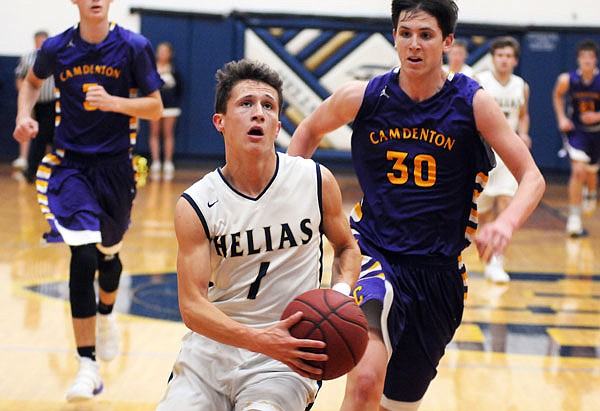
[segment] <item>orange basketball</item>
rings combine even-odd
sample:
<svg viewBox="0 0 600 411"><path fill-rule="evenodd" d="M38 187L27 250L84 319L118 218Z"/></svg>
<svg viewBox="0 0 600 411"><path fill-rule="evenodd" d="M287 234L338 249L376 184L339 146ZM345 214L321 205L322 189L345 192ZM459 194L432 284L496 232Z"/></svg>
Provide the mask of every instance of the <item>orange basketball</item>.
<svg viewBox="0 0 600 411"><path fill-rule="evenodd" d="M323 369L322 380L329 380L342 376L356 366L364 353L368 342L368 327L366 318L360 308L352 298L330 289L316 289L304 293L295 298L286 308L281 316L283 320L298 311L302 311L303 315L302 319L291 328L290 332L295 338L321 340L328 345L321 351L329 356L328 362L311 362L311 365Z"/></svg>

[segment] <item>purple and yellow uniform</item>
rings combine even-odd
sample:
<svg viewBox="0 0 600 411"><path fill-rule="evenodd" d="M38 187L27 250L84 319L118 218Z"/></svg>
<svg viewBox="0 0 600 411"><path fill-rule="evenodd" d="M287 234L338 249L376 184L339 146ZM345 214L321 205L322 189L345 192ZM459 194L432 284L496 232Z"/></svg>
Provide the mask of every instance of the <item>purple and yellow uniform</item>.
<svg viewBox="0 0 600 411"><path fill-rule="evenodd" d="M593 112L600 111L600 76L597 72L590 83L586 84L578 71L569 72L569 107L568 111L571 119L575 127L573 131L567 132L568 145L573 149L583 152L587 158L578 158L576 153L574 158L580 160L585 159L591 165L597 165L600 159L600 122L593 124L584 124L581 120L580 115L585 112ZM571 156L572 150L568 150Z"/></svg>
<svg viewBox="0 0 600 411"><path fill-rule="evenodd" d="M78 25L58 35L47 39L38 54L33 70L36 77L43 78L54 75L57 93L55 151L45 157L37 173L38 202L51 227L45 238L51 242L63 241L70 245L101 243L105 246L111 246L120 242L129 225L132 202L136 192L131 152L136 136L136 119L120 113L99 110L85 102L86 92L91 85L102 85L108 94L125 98L149 94L159 89L162 83L158 74L151 45L145 37L111 23L108 36L99 44L86 43L80 36Z"/></svg>
<svg viewBox="0 0 600 411"><path fill-rule="evenodd" d="M477 226L476 200L487 180L487 175L492 166L487 145L483 143L476 128L473 111L473 96L480 87L476 82L461 74L451 74L441 89L429 99L418 103L411 100L399 86L399 69L370 80L367 86L360 109L354 121L352 140L352 155L355 168L364 196L351 214L351 225L363 253L363 263L361 276L354 290L355 297L368 313L369 305L378 300L381 317L377 316L375 326L380 326L390 357L384 391L385 399L411 402L421 399L435 374L437 365L461 320L466 290L466 272L460 256L463 249L468 246ZM429 324L426 329L418 324Z"/></svg>

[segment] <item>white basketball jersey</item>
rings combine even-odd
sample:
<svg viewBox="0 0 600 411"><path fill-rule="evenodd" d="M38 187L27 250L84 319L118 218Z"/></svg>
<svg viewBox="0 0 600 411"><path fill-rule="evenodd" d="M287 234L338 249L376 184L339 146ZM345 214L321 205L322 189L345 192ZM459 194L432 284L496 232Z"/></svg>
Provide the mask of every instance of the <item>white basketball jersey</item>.
<svg viewBox="0 0 600 411"><path fill-rule="evenodd" d="M239 192L227 183L219 169L208 174L185 191L183 195L195 209L203 225L210 244L212 273L209 300L232 319L250 326L266 327L278 321L284 309L291 300L303 292L319 287L322 270L322 236L321 229L322 213L321 174L318 166L314 161L278 153L278 162L275 174L271 182L257 198L251 198Z"/></svg>
<svg viewBox="0 0 600 411"><path fill-rule="evenodd" d="M525 103L525 82L520 76L512 75L506 85L500 84L491 71L485 71L476 75L478 81L481 85L497 102L504 113L512 129L516 131L518 126L520 109Z"/></svg>
<svg viewBox="0 0 600 411"><path fill-rule="evenodd" d="M474 74L474 69L470 66L466 64L464 64L461 68L459 72L473 78L475 73ZM441 67L447 72L451 72L449 65L445 64Z"/></svg>

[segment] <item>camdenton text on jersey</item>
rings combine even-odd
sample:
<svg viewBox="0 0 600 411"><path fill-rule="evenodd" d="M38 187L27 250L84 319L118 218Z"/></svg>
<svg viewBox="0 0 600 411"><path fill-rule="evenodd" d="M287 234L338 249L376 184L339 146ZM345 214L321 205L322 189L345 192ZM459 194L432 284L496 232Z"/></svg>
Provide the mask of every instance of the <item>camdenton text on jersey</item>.
<svg viewBox="0 0 600 411"><path fill-rule="evenodd" d="M386 130L382 130L370 131L369 136L372 144L376 145L391 140L404 140L411 139L423 141L445 149L449 151L453 149L456 139L437 132L437 131L429 129L416 127L414 128L398 128Z"/></svg>
<svg viewBox="0 0 600 411"><path fill-rule="evenodd" d="M64 82L65 81L76 76L95 74L102 75L107 77L120 78L121 70L116 68L104 65L97 65L91 64L87 65L76 66L71 69L68 69L60 73L60 80Z"/></svg>

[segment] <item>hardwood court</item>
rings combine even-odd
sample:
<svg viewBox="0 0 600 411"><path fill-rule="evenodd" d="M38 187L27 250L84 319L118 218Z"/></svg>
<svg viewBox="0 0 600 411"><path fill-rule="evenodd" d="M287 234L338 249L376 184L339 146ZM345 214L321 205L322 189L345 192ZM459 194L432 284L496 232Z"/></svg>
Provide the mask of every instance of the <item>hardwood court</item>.
<svg viewBox="0 0 600 411"><path fill-rule="evenodd" d="M41 246L40 237L47 227L37 207L34 187L12 179L7 164L0 167L0 244L2 251L0 255L0 361L3 377L0 382L0 410L41 411L75 410L86 411L153 411L162 395L185 328L178 320L175 272L176 245L172 224L173 206L182 191L205 172L206 168L179 170L173 183L150 182L138 191L132 226L126 237L122 257L125 269L117 305L122 342L121 354L112 363L100 363L106 389L97 399L75 405L66 403L64 395L77 370L67 297L68 250L65 245ZM543 203L521 231L517 233L507 254L507 265L512 277L511 284L504 286L493 285L481 277L482 266L472 248L464 254L469 270L469 294L463 324L458 331L421 406L424 411L517 410L527 411L536 410L591 411L600 409L600 255L600 210L583 222L592 234L584 239L569 239L565 236L566 190L564 183L551 181ZM325 383L313 411L337 411L343 395L344 377ZM348 212L361 193L351 173L337 172Z"/></svg>

